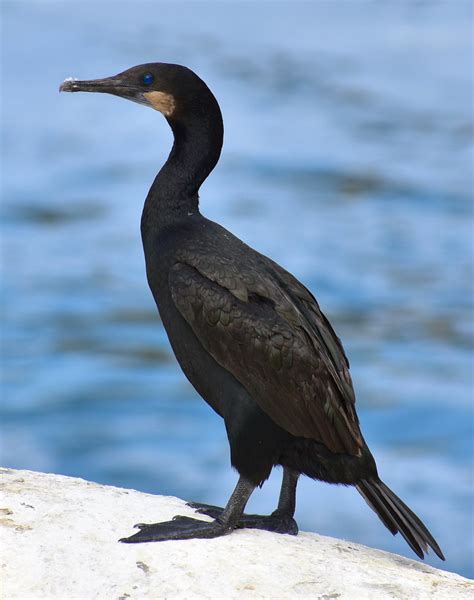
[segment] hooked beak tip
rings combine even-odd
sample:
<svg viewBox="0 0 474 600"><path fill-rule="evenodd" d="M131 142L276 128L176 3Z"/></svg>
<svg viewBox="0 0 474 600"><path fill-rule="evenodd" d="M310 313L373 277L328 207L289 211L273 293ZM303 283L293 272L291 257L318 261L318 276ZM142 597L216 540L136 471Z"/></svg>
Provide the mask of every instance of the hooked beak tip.
<svg viewBox="0 0 474 600"><path fill-rule="evenodd" d="M63 83L61 84L59 88L59 92L72 92L77 91L77 87L75 84L77 80L71 77L66 79L65 79Z"/></svg>

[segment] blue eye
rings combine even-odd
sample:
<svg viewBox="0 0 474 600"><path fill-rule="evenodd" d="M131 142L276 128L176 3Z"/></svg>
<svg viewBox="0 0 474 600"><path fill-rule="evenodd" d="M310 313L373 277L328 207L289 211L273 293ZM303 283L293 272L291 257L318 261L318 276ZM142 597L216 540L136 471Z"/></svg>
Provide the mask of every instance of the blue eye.
<svg viewBox="0 0 474 600"><path fill-rule="evenodd" d="M143 75L143 82L145 85L149 85L153 83L154 79L154 76L150 73L148 73Z"/></svg>

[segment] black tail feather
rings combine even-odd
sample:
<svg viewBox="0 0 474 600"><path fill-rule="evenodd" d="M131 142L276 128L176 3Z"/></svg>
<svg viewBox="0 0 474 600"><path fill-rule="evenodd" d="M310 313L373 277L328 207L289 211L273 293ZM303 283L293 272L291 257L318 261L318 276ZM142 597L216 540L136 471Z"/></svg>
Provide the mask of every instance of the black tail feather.
<svg viewBox="0 0 474 600"><path fill-rule="evenodd" d="M374 511L393 535L400 532L414 552L423 560L430 546L440 559L445 560L444 556L438 544L423 523L403 501L399 498L379 479L361 480L356 487L367 503Z"/></svg>

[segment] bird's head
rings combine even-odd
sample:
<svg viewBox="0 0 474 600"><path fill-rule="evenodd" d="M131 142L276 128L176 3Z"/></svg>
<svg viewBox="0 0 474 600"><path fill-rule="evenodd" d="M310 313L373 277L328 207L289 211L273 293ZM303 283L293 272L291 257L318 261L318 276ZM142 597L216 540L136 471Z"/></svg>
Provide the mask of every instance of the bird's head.
<svg viewBox="0 0 474 600"><path fill-rule="evenodd" d="M114 76L101 79L87 80L66 79L60 86L60 92L93 92L106 93L122 97L155 109L168 118L176 117L179 113L198 108L203 99L207 99L212 95L204 82L191 70L183 66L164 63L149 63L133 67Z"/></svg>

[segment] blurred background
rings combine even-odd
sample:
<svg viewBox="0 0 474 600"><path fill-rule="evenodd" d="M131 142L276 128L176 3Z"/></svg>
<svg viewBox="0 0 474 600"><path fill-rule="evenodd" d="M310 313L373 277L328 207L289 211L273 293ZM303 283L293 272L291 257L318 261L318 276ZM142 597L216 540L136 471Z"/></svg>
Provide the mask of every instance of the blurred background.
<svg viewBox="0 0 474 600"><path fill-rule="evenodd" d="M148 492L224 504L235 483L223 423L192 389L176 364L146 283L139 228L142 204L152 180L168 154L173 139L161 115L118 98L83 94L59 96L58 85L68 76L88 79L112 75L138 63L158 61L184 63L204 78L221 103L226 129L222 160L201 191L201 210L297 275L314 292L344 343L351 362L363 432L377 459L381 476L427 523L448 557L445 565L430 557L427 562L473 577L472 388L472 222L471 218L473 127L471 2L167 2L27 2L2 0L2 9L3 278L3 388L1 408L1 465L60 473ZM404 541L389 534L355 491L305 480L299 486L297 518L301 529L348 539L415 558ZM250 511L271 512L276 504L282 472L278 470L250 502ZM141 518L130 514L130 526Z"/></svg>

